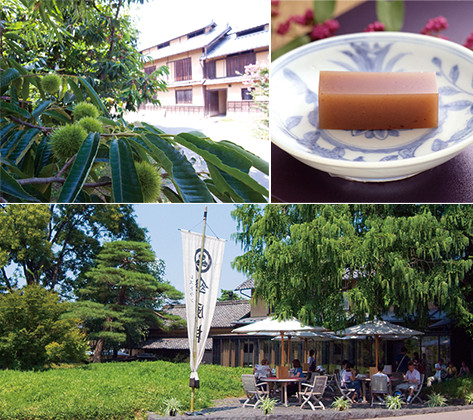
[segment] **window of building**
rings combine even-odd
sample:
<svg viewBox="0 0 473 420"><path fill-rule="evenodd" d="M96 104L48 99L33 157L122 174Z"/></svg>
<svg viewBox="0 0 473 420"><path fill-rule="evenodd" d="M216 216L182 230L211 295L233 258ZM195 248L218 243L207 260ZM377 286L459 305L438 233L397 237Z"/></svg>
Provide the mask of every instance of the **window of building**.
<svg viewBox="0 0 473 420"><path fill-rule="evenodd" d="M243 53L235 54L227 56L226 63L226 73L227 77L234 77L238 76L238 73L244 74L245 70L245 66L251 64L256 64L256 55L254 51L250 51Z"/></svg>
<svg viewBox="0 0 473 420"><path fill-rule="evenodd" d="M188 39L190 39L197 36L202 35L205 33L205 30L203 29L196 31L192 33L188 34Z"/></svg>
<svg viewBox="0 0 473 420"><path fill-rule="evenodd" d="M153 73L156 69L156 66L149 66L144 68L144 72L149 75Z"/></svg>
<svg viewBox="0 0 473 420"><path fill-rule="evenodd" d="M242 100L253 100L251 90L248 90L248 88L242 88L241 91L241 96Z"/></svg>
<svg viewBox="0 0 473 420"><path fill-rule="evenodd" d="M170 46L170 41L169 41L162 43L158 45L157 44L157 49L160 49Z"/></svg>
<svg viewBox="0 0 473 420"><path fill-rule="evenodd" d="M175 61L174 62L174 80L176 81L180 81L191 80L192 78L192 72L191 57Z"/></svg>
<svg viewBox="0 0 473 420"><path fill-rule="evenodd" d="M192 89L184 89L180 90L176 90L175 92L176 104L192 104Z"/></svg>
<svg viewBox="0 0 473 420"><path fill-rule="evenodd" d="M254 366L254 343L249 341L244 342L243 347L243 366Z"/></svg>
<svg viewBox="0 0 473 420"><path fill-rule="evenodd" d="M250 28L240 31L236 33L237 37L253 34L259 32L265 31L265 25L260 25L252 28Z"/></svg>
<svg viewBox="0 0 473 420"><path fill-rule="evenodd" d="M215 79L216 77L216 61L209 61L211 62L206 62L204 66L204 77L210 79Z"/></svg>

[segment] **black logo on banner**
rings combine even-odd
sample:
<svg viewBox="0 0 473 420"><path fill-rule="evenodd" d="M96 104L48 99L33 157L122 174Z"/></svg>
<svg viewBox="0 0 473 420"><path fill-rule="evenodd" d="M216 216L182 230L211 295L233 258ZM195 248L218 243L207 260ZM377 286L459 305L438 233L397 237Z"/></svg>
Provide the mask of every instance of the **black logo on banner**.
<svg viewBox="0 0 473 420"><path fill-rule="evenodd" d="M212 264L212 259L210 253L204 248L202 260L202 273L203 273L207 272L210 268ZM199 266L201 254L201 248L198 248L195 253L195 254L194 258L196 271L200 270L199 269Z"/></svg>

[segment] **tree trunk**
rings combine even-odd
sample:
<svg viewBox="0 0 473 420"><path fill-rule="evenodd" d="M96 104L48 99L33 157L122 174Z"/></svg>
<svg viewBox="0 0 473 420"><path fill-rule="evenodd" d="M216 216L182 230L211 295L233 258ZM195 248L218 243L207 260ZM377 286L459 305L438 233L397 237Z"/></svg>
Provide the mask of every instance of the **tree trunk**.
<svg viewBox="0 0 473 420"><path fill-rule="evenodd" d="M95 348L92 362L95 363L101 363L102 361L102 353L104 345L104 340L105 339L101 338L97 341Z"/></svg>
<svg viewBox="0 0 473 420"><path fill-rule="evenodd" d="M2 272L4 281L8 291L11 292L12 290L11 284L7 275L6 271L4 267L2 267Z"/></svg>

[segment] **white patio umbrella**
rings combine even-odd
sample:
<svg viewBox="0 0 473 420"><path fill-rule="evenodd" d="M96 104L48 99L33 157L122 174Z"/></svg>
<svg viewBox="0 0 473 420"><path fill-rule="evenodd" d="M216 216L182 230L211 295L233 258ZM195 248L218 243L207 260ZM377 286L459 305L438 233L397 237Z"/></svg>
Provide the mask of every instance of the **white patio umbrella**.
<svg viewBox="0 0 473 420"><path fill-rule="evenodd" d="M296 332L292 335L288 335L288 343L293 339L303 341L303 354L305 359L307 356L307 342L309 338L316 341L330 341L338 338L330 333L326 332L306 331L299 331L301 332ZM281 341L281 336L276 336L271 340ZM277 333L272 333L275 334Z"/></svg>
<svg viewBox="0 0 473 420"><path fill-rule="evenodd" d="M298 320L293 318L292 320L280 321L271 317L267 317L259 321L234 329L232 332L236 333L249 334L253 335L257 334L266 335L273 335L270 333L279 333L282 342L281 349L281 359L285 364L284 337L287 336L291 336L298 332L319 331L323 331L324 327L304 326Z"/></svg>
<svg viewBox="0 0 473 420"><path fill-rule="evenodd" d="M378 320L373 320L346 329L336 333L339 335L346 336L352 336L351 338L358 336L373 336L375 339L375 364L378 365L379 357L379 341L380 337L388 339L403 339L425 334L424 333L391 323L386 321Z"/></svg>

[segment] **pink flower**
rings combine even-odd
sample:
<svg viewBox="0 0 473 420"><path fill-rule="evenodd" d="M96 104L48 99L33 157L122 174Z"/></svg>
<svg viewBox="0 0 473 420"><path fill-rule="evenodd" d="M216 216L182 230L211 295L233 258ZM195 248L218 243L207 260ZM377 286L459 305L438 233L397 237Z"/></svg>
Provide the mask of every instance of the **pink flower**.
<svg viewBox="0 0 473 420"><path fill-rule="evenodd" d="M465 47L470 49L473 50L473 32L471 32L466 41L464 45Z"/></svg>
<svg viewBox="0 0 473 420"><path fill-rule="evenodd" d="M279 24L276 32L281 35L282 35L286 34L289 30L290 28L291 18L289 18L286 22L282 22Z"/></svg>
<svg viewBox="0 0 473 420"><path fill-rule="evenodd" d="M289 19L293 22L302 25L306 25L305 15L291 15Z"/></svg>
<svg viewBox="0 0 473 420"><path fill-rule="evenodd" d="M364 32L365 32L384 31L385 30L385 26L382 22L376 21L374 22L369 24L364 30Z"/></svg>
<svg viewBox="0 0 473 420"><path fill-rule="evenodd" d="M442 16L438 16L429 20L421 31L422 34L430 35L439 36L439 32L443 30L448 28L448 22L446 18Z"/></svg>
<svg viewBox="0 0 473 420"><path fill-rule="evenodd" d="M312 9L307 9L305 13L305 16L306 24L312 23L314 20L314 14Z"/></svg>
<svg viewBox="0 0 473 420"><path fill-rule="evenodd" d="M339 26L340 26L338 21L333 19L329 19L324 22L324 25L328 26L327 27L331 35L334 35L339 28Z"/></svg>
<svg viewBox="0 0 473 420"><path fill-rule="evenodd" d="M319 24L314 26L310 34L311 39L314 40L324 39L325 38L330 37L330 32L328 28L322 24Z"/></svg>
<svg viewBox="0 0 473 420"><path fill-rule="evenodd" d="M321 24L315 25L312 30L310 34L311 39L314 40L323 39L331 36L335 34L339 27L339 23L335 20L330 19Z"/></svg>
<svg viewBox="0 0 473 420"><path fill-rule="evenodd" d="M301 15L295 15L290 17L291 20L296 23L305 26L311 24L313 24L313 21L314 17L313 12L311 9L307 9L305 13Z"/></svg>
<svg viewBox="0 0 473 420"><path fill-rule="evenodd" d="M271 6L278 6L280 2L280 0L271 0Z"/></svg>

